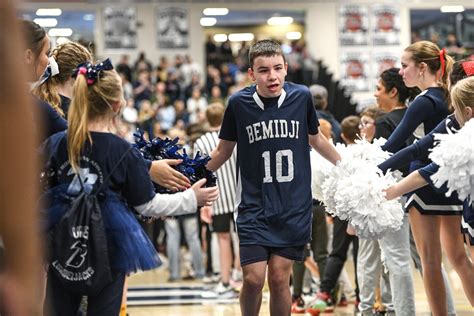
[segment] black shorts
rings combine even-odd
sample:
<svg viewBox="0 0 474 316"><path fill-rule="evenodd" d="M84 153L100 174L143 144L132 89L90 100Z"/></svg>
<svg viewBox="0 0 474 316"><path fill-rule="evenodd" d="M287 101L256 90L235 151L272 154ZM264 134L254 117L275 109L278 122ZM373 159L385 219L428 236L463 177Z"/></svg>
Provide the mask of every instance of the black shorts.
<svg viewBox="0 0 474 316"><path fill-rule="evenodd" d="M253 263L264 261L268 261L271 255L276 255L292 260L298 261L302 261L304 257L304 251L305 245L292 247L273 247L257 245L240 245L240 258L241 266L247 265Z"/></svg>
<svg viewBox="0 0 474 316"><path fill-rule="evenodd" d="M223 214L212 216L212 223L210 224L210 228L211 232L221 233L230 232L231 230L231 222L233 222L233 213L226 213L228 214Z"/></svg>

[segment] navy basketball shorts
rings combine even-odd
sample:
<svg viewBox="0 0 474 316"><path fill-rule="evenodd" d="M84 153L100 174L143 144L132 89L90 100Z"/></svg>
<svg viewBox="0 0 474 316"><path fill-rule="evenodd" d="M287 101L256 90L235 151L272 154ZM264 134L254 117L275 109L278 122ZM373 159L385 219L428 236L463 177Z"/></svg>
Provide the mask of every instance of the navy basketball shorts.
<svg viewBox="0 0 474 316"><path fill-rule="evenodd" d="M212 216L212 223L210 224L210 228L211 232L220 233L226 233L231 231L231 222L233 222L233 213L226 213L228 214L223 214ZM234 228L235 230L235 226L234 224Z"/></svg>
<svg viewBox="0 0 474 316"><path fill-rule="evenodd" d="M292 247L273 247L257 245L240 245L240 258L241 266L263 261L269 262L268 261L272 255L275 255L296 261L303 261L304 255L305 245Z"/></svg>

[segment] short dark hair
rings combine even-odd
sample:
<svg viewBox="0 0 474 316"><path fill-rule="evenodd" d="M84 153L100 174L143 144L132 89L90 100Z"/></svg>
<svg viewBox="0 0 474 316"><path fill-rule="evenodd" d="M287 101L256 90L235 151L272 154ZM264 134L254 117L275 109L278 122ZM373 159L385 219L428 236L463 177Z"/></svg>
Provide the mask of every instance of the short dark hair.
<svg viewBox="0 0 474 316"><path fill-rule="evenodd" d="M400 68L391 68L382 72L380 76L381 81L387 92L392 90L394 87L398 93L398 99L399 103L405 103L407 99L412 100L421 92L418 87L409 88L404 84L402 76L399 74Z"/></svg>
<svg viewBox="0 0 474 316"><path fill-rule="evenodd" d="M267 39L265 40L261 40L256 42L250 47L249 54L249 64L251 69L255 59L260 56L271 57L277 55L282 56L285 62L286 62L280 43L276 41Z"/></svg>
<svg viewBox="0 0 474 316"><path fill-rule="evenodd" d="M352 116L348 116L342 120L341 125L341 132L348 141L353 142L357 139L360 132L359 128L360 118L361 117L354 115L350 115Z"/></svg>

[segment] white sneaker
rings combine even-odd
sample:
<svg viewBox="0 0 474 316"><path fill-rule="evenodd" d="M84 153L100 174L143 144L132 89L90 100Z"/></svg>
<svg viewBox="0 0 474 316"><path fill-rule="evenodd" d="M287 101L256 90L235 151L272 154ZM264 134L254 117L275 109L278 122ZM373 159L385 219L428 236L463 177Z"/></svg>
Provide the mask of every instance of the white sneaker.
<svg viewBox="0 0 474 316"><path fill-rule="evenodd" d="M236 293L237 294L234 289L230 284L226 285L225 285L221 282L219 282L219 283L215 288L214 290L218 296L218 297L223 298L229 298L236 297Z"/></svg>
<svg viewBox="0 0 474 316"><path fill-rule="evenodd" d="M218 283L220 280L220 274L218 273L212 273L214 274L204 276L202 279L203 283L208 284L214 283Z"/></svg>
<svg viewBox="0 0 474 316"><path fill-rule="evenodd" d="M219 282L217 286L216 286L211 290L202 292L201 296L205 298L232 298L237 297L237 294L233 288L229 285L225 285L221 282Z"/></svg>

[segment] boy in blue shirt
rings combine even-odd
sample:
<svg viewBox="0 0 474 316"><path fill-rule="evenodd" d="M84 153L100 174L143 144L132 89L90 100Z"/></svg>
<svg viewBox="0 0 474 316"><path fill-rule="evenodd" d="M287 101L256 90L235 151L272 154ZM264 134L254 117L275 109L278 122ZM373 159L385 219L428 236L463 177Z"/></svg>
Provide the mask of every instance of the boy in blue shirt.
<svg viewBox="0 0 474 316"><path fill-rule="evenodd" d="M250 67L248 73L257 84L243 89L230 97L219 136L220 142L211 155L212 159L207 166L210 170L216 170L231 156L234 148L237 143L237 185L235 218L240 244L240 255L244 278L240 297L241 315L257 315L260 309L263 287L268 264L268 280L270 292L270 314L281 315L283 310L290 316L291 300L289 281L294 260L303 260L304 245L310 240L312 207L311 184L310 150L308 143L324 157L335 164L341 158L336 150L319 131L318 119L313 106L311 93L305 86L284 82L288 67L279 43L271 40L257 41L250 49L249 56Z"/></svg>

